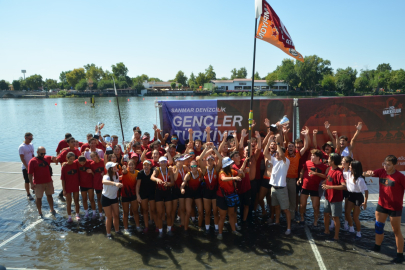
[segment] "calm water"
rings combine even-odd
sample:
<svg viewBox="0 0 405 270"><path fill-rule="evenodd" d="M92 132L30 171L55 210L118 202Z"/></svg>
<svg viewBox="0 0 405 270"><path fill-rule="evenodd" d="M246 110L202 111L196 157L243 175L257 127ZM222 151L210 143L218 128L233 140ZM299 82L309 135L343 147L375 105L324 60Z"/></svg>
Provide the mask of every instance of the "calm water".
<svg viewBox="0 0 405 270"><path fill-rule="evenodd" d="M56 155L55 150L59 141L64 139L64 134L69 132L79 141L86 142L86 134L94 132L95 125L100 121L106 124L102 132L104 134L117 135L122 139L117 106L115 97L105 97L101 98L96 98L96 108L91 108L89 104L85 105L85 101L89 102L89 98L32 99L0 99L0 124L1 130L0 137L2 141L8 143L3 145L0 155L0 161L20 161L18 153L18 147L23 142L25 132L30 132L34 134L33 147L43 146L47 149L47 153L51 155ZM157 97L121 97L120 102L121 116L126 140L130 139L133 133L132 128L135 126L140 126L143 132L153 133L152 125L160 122L158 112L155 106L155 101L160 100L191 100L212 99L212 97L203 97ZM240 99L244 97L222 97Z"/></svg>

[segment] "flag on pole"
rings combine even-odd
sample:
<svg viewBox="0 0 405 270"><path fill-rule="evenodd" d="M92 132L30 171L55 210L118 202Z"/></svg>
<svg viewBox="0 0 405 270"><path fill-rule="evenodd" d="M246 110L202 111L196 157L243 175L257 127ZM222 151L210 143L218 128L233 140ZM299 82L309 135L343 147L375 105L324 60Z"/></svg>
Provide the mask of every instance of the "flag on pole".
<svg viewBox="0 0 405 270"><path fill-rule="evenodd" d="M113 76L114 89L116 97L117 96L117 92L114 78Z"/></svg>
<svg viewBox="0 0 405 270"><path fill-rule="evenodd" d="M260 10L257 6L262 2L261 16L260 19L259 26L257 30L256 38L260 39L274 45L292 57L302 62L304 62L303 56L295 50L295 47L291 37L286 28L278 16L266 0L255 0L256 12L256 18L258 18L258 13Z"/></svg>
<svg viewBox="0 0 405 270"><path fill-rule="evenodd" d="M255 15L257 20L261 15L263 13L262 10L263 5L262 0L255 0Z"/></svg>

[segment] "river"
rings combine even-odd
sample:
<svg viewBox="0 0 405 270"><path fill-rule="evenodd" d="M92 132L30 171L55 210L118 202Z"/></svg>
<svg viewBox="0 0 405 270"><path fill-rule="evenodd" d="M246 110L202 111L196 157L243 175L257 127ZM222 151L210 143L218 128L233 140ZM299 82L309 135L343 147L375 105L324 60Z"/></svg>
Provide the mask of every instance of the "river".
<svg viewBox="0 0 405 270"><path fill-rule="evenodd" d="M0 153L0 161L19 161L18 148L23 141L25 132L30 132L34 134L33 147L44 146L47 150L47 154L54 155L58 142L64 138L65 133L69 132L79 141L86 142L86 134L94 132L95 125L100 121L105 124L102 134L118 135L122 139L116 100L114 97L96 98L96 107L92 109L88 98L29 99L0 99L0 121L1 131L0 138L4 143ZM153 124L160 122L158 112L154 101L161 100L192 100L213 99L213 97L205 96L189 97L119 97L120 108L125 139L130 139L133 133L132 128L139 125L142 131L153 134ZM241 99L250 97L214 97L218 99ZM255 99L263 98L267 99L272 97L255 97ZM284 97L273 97L277 98L286 98Z"/></svg>

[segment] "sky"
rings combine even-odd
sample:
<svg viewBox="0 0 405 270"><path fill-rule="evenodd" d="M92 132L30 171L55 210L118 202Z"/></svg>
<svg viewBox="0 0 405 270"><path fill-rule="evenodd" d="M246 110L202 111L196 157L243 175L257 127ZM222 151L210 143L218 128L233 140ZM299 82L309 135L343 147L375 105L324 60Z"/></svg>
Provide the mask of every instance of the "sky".
<svg viewBox="0 0 405 270"><path fill-rule="evenodd" d="M197 74L212 65L218 77L230 77L232 68L246 67L251 77L252 71L255 14L254 9L254 0L175 0L133 1L75 0L64 1L54 0L0 0L0 78L10 82L22 76L21 69L27 70L26 76L40 74L44 78L59 79L60 72L82 67L86 64L93 63L111 71L111 65L122 62L129 68L128 76L133 77L143 74L165 80L173 79L180 69L189 77L191 73ZM390 63L393 69L405 68L405 54L401 48L405 43L404 17L405 1L401 0L382 1L370 0L311 1L291 0L287 1L268 1L287 28L295 44L295 49L304 56L315 55L330 60L333 69L351 67L357 69L375 69L379 63ZM287 55L279 49L261 40L257 40L256 69L262 77L276 68Z"/></svg>

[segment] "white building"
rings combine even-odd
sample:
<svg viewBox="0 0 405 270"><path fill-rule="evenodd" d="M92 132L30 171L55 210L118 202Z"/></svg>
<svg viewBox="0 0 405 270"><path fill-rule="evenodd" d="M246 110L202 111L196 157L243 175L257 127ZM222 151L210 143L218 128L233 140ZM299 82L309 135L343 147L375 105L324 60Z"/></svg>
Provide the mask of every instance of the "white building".
<svg viewBox="0 0 405 270"><path fill-rule="evenodd" d="M173 82L158 82L152 81L148 82L146 80L143 84L143 86L147 89L165 90L171 90L171 83ZM178 87L178 83L176 83L176 88Z"/></svg>
<svg viewBox="0 0 405 270"><path fill-rule="evenodd" d="M238 92L250 91L252 87L252 79L235 79L233 80L212 80L211 83L213 83L215 88L216 86L219 91ZM289 85L283 81L275 81L274 85L270 88L267 84L266 80L254 80L254 86L255 90L268 91L289 91Z"/></svg>

